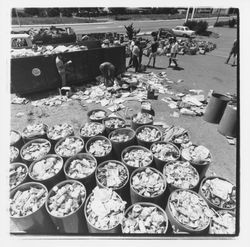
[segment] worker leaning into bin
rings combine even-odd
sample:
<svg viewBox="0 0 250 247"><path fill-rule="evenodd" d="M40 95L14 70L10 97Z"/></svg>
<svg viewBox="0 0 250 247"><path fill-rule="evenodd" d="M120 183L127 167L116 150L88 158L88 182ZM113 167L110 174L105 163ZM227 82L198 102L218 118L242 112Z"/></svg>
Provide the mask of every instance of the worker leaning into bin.
<svg viewBox="0 0 250 247"><path fill-rule="evenodd" d="M61 78L61 83L62 85L60 86L65 87L67 83L66 80L66 68L68 64L72 63L72 61L70 60L66 62L65 62L63 57L62 54L58 54L55 61L56 62L56 66L59 74Z"/></svg>
<svg viewBox="0 0 250 247"><path fill-rule="evenodd" d="M101 64L100 63L99 69L101 73L101 74L104 78L104 82L105 86L109 87L114 85L115 76L116 70L115 66L113 64L109 62L105 62Z"/></svg>

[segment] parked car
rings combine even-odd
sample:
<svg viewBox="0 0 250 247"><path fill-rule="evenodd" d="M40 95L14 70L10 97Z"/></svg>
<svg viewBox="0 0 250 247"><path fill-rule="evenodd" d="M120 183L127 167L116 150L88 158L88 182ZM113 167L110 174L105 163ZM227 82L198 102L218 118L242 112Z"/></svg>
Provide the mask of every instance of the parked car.
<svg viewBox="0 0 250 247"><path fill-rule="evenodd" d="M170 29L166 28L160 28L159 31L159 37L162 38L166 38L175 37L175 36L174 32Z"/></svg>
<svg viewBox="0 0 250 247"><path fill-rule="evenodd" d="M191 37L195 35L195 31L189 29L188 27L184 26L176 26L176 27L172 29L172 30L176 36Z"/></svg>

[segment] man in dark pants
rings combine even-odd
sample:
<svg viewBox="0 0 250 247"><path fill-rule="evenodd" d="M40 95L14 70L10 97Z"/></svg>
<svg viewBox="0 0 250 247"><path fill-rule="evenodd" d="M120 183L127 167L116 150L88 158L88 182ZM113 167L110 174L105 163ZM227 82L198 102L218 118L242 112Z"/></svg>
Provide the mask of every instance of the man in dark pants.
<svg viewBox="0 0 250 247"><path fill-rule="evenodd" d="M101 73L105 80L104 82L105 86L110 87L108 86L113 86L115 77L115 66L109 62L106 62L102 63L99 67L99 69Z"/></svg>
<svg viewBox="0 0 250 247"><path fill-rule="evenodd" d="M159 46L158 41L157 43L157 39L155 36L153 43L151 45L151 52L149 56L149 60L147 65L148 67L150 63L152 58L153 58L153 69L155 66L156 58L157 54L157 50Z"/></svg>
<svg viewBox="0 0 250 247"><path fill-rule="evenodd" d="M235 65L236 55L238 55L238 48L239 50L238 45L238 40L236 39L233 44L233 46L229 54L229 56L226 61L225 63L228 64L229 61L232 55L233 55L234 59L233 63L233 67Z"/></svg>

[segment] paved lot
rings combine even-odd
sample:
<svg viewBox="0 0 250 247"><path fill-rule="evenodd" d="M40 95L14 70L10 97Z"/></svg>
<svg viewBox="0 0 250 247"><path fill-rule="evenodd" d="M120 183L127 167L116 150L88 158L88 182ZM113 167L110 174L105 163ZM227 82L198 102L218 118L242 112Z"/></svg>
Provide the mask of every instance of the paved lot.
<svg viewBox="0 0 250 247"><path fill-rule="evenodd" d="M237 67L233 67L224 63L226 57L236 36L236 29L223 28L213 29L221 35L219 39L211 39L211 41L217 43L218 49L205 55L188 56L190 55L179 56L179 65L184 69L179 71L168 68L168 58L165 56L157 57L156 65L162 69L149 69L147 70L157 72L166 71L169 78L174 80L183 79L184 81L178 84L174 84L172 90L177 91L181 91L184 89L203 89L205 96L210 89L223 93L229 92L235 94L237 89L236 80L236 75ZM198 144L202 144L209 148L212 154L213 160L209 174L215 173L229 179L234 183L236 180L236 146L229 145L225 137L221 135L217 132L217 125L211 124L206 122L200 117L181 116L177 118L170 117L170 113L174 110L170 109L164 101L153 101L153 106L156 112L156 121L163 121L169 124L174 124L183 127L189 130L193 143ZM78 102L72 102L59 107L49 108L46 112L47 116L42 116L39 120L49 125L53 125L57 123L66 122L73 124L77 131L81 124L86 121L86 112ZM24 105L11 105L11 128L21 131L27 123L27 113L31 108L30 104ZM135 112L139 110L139 102L133 102L129 104ZM24 116L20 118L15 117L18 112L25 112ZM147 57L143 57L143 64L147 63ZM96 108L96 105L91 104L88 109ZM34 116L35 117L40 114L38 108Z"/></svg>

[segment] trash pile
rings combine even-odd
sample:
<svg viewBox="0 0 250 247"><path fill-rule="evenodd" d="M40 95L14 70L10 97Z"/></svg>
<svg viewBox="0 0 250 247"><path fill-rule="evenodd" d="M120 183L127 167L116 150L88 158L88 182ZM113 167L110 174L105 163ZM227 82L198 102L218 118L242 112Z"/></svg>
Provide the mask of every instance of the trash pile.
<svg viewBox="0 0 250 247"><path fill-rule="evenodd" d="M198 39L188 40L186 40L182 39L178 41L179 46L179 50L178 54L181 55L187 54L190 55L203 54L204 54L213 50L216 48L216 44L213 43L209 41L199 40Z"/></svg>
<svg viewBox="0 0 250 247"><path fill-rule="evenodd" d="M181 55L185 55L185 54L189 55L193 55L200 54L205 55L206 52L210 52L215 49L216 49L216 44L209 41L202 40L196 39L177 39L178 45L178 54ZM170 53L170 47L171 47L168 39L165 39L160 41L160 46L157 51L158 55L167 55L167 57ZM145 55L149 54L148 49L147 47L144 52Z"/></svg>
<svg viewBox="0 0 250 247"><path fill-rule="evenodd" d="M192 116L201 116L204 114L207 103L207 101L206 97L202 94L199 93L203 90L194 90L190 89L188 94L180 93L174 94L173 96L167 97L162 98L161 100L167 103L170 108L176 110L177 115L174 115L178 118L179 114Z"/></svg>
<svg viewBox="0 0 250 247"><path fill-rule="evenodd" d="M38 46L35 48L29 49L23 48L25 49L11 49L11 58L20 58L25 57L40 56L44 56L51 55L59 53L71 52L87 50L89 49L86 46L73 44L71 45L66 46L64 45L59 45L55 46L51 45L43 46Z"/></svg>
<svg viewBox="0 0 250 247"><path fill-rule="evenodd" d="M127 73L123 74L121 80L116 80L113 87L107 87L103 84L92 86L89 84L84 88L79 89L70 96L70 97L58 95L30 102L32 106L47 106L49 107L62 105L62 104L73 100L77 100L84 106L91 103L99 104L103 107L107 107L110 111L115 112L126 108L125 103L129 101L137 101L141 102L148 98L148 93L150 89L155 94L159 93L169 95L162 98L161 100L167 103L170 108L174 110L173 114L170 116L177 117L181 115L197 116L201 116L204 114L207 103L207 99L202 92L204 90L197 90L193 89L189 90L189 93L176 93L170 90L173 83L180 83L184 80L173 81L168 78L166 72L154 73L152 72L148 74L140 74L134 75ZM24 98L18 98L17 96L12 99L12 104L27 104L28 100Z"/></svg>

